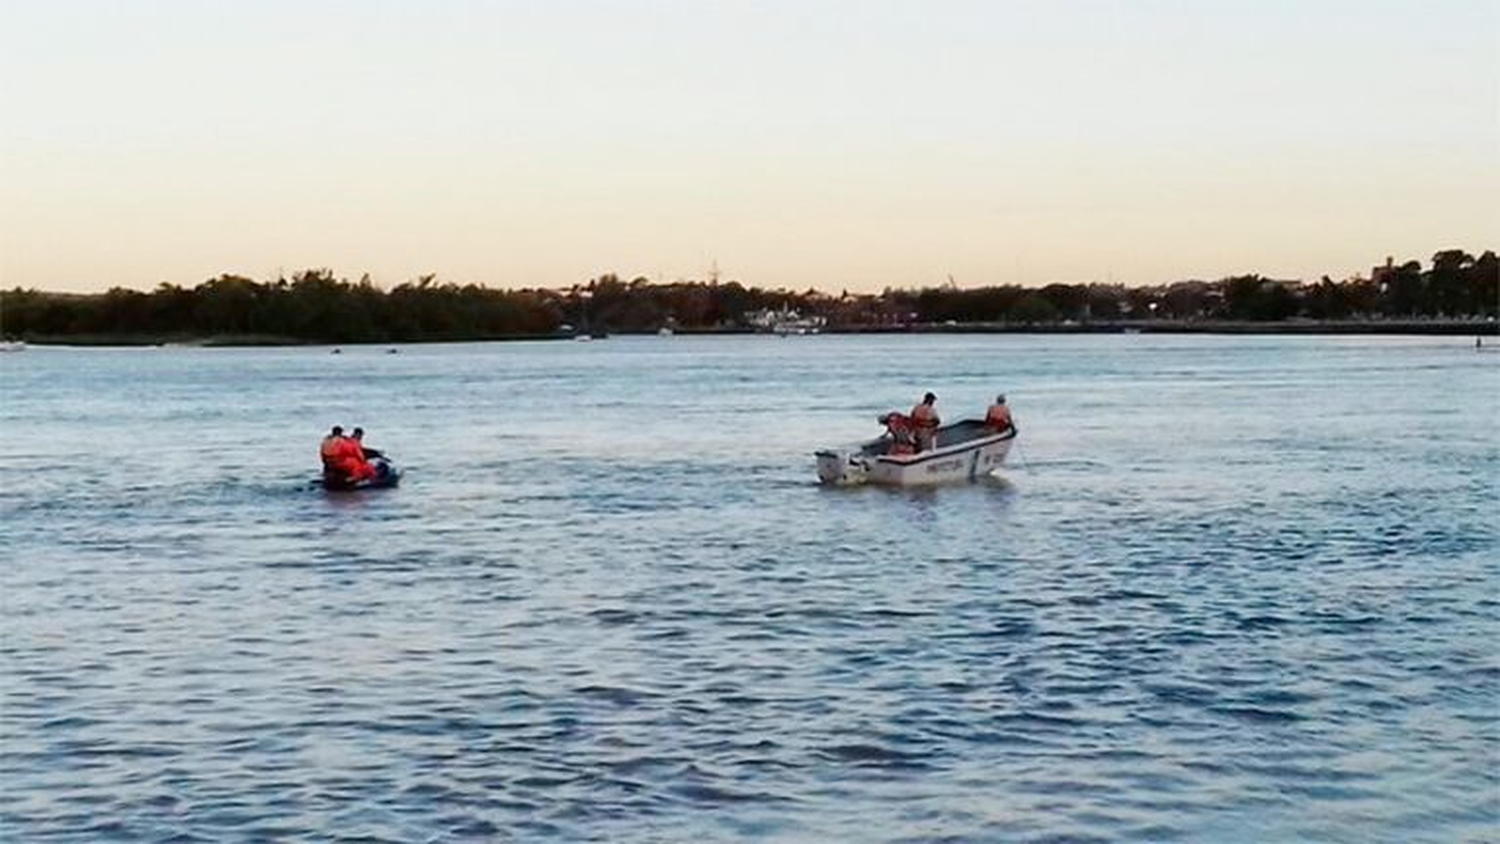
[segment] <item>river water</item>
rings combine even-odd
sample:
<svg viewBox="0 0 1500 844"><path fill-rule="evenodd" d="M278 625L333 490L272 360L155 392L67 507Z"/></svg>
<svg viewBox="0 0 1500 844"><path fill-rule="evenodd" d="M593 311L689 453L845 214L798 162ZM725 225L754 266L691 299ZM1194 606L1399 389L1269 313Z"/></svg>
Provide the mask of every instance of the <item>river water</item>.
<svg viewBox="0 0 1500 844"><path fill-rule="evenodd" d="M1500 833L1500 354L1477 353L1461 338L1138 336L622 337L610 341L288 349L35 349L0 357L0 832L6 841L703 841L1497 841ZM908 408L929 388L945 418L979 415L996 390L1008 392L1022 434L999 478L929 491L819 488L811 451L876 434L878 411ZM331 424L362 425L409 473L398 490L335 495L312 488L318 439Z"/></svg>

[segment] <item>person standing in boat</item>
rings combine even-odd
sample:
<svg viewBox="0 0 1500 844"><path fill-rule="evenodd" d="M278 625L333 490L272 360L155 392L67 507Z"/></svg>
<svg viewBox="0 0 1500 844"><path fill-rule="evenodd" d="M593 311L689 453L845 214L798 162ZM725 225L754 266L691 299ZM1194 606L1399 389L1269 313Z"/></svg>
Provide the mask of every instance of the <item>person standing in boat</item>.
<svg viewBox="0 0 1500 844"><path fill-rule="evenodd" d="M924 396L922 402L915 406L909 416L915 435L917 451L921 452L930 450L936 447L937 430L941 423L935 408L936 395L928 391Z"/></svg>
<svg viewBox="0 0 1500 844"><path fill-rule="evenodd" d="M992 405L986 410L985 425L997 432L1003 432L1013 427L1013 419L1004 394L999 394Z"/></svg>

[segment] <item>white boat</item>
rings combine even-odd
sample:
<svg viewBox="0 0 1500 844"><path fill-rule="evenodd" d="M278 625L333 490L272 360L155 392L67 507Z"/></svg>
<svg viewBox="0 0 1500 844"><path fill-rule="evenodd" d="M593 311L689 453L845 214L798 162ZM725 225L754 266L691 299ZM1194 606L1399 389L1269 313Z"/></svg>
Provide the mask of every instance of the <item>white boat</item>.
<svg viewBox="0 0 1500 844"><path fill-rule="evenodd" d="M1016 436L1015 427L999 432L979 420L968 419L940 427L937 432L935 449L912 454L890 454L895 439L888 434L867 442L846 447L815 451L819 481L826 484L850 485L867 483L900 487L932 485L979 478L990 474L1002 465Z"/></svg>
<svg viewBox="0 0 1500 844"><path fill-rule="evenodd" d="M27 344L23 341L0 341L0 352L18 352L26 350Z"/></svg>

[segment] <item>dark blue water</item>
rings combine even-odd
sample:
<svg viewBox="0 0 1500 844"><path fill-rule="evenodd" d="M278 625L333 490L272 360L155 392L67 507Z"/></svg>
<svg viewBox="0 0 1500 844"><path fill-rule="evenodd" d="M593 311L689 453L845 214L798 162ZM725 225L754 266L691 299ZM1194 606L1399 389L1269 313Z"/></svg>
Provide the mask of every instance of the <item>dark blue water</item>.
<svg viewBox="0 0 1500 844"><path fill-rule="evenodd" d="M290 350L32 350L0 357L0 838L9 841L690 841L1497 841L1500 832L1500 360L1458 339L1147 337L660 338L558 343ZM980 414L996 390L1007 391L1023 434L1001 478L925 492L818 488L811 451L877 433L876 412L907 408L929 388L946 418ZM399 490L335 496L310 488L319 436L333 423L361 425L409 471Z"/></svg>

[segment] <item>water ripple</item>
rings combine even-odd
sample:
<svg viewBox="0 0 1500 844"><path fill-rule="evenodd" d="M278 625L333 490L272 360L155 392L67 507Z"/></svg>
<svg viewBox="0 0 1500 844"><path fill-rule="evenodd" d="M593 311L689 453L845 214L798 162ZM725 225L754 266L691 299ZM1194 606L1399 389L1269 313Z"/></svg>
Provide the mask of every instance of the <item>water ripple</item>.
<svg viewBox="0 0 1500 844"><path fill-rule="evenodd" d="M10 356L0 369L0 757L0 837L17 840L630 841L1494 841L1500 743L1500 525L1493 519L1500 465L1491 425L1500 376L1436 347L1328 339L910 337L761 342L761 338L428 347L398 356L342 356L336 385L324 356L292 350L169 351L123 368L105 351ZM907 385L849 390L891 367L894 342L904 371L942 372L944 404L983 406L1002 360L1028 434L1004 479L935 491L825 490L811 484L810 448L869 433L860 421L911 399ZM329 496L308 486L311 444L328 419L365 423L409 468L402 488L371 496ZM72 445L109 439L133 444L113 462L95 460ZM1270 394L1300 398L1251 423L1244 411ZM1392 414L1425 436L1396 435L1378 420ZM1430 367L1442 384L1413 382L1415 367Z"/></svg>

